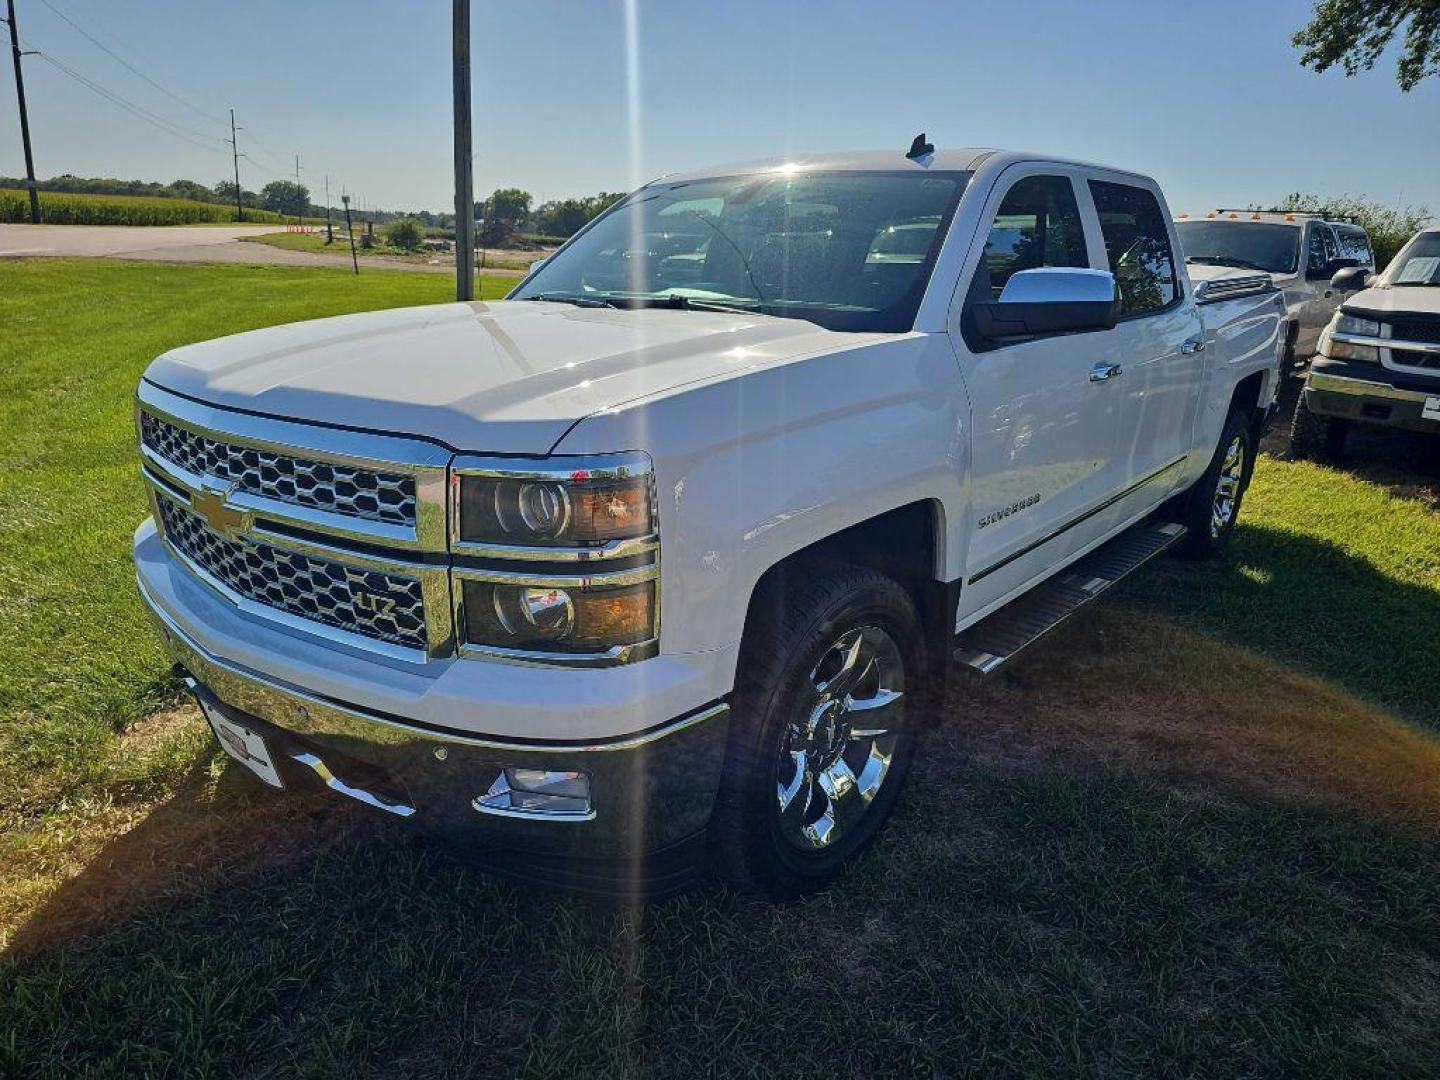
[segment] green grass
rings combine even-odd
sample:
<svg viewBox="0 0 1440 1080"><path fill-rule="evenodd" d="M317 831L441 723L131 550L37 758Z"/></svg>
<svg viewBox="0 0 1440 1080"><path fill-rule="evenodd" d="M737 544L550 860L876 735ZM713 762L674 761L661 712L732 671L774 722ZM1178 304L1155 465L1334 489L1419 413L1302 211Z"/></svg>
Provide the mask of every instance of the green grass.
<svg viewBox="0 0 1440 1080"><path fill-rule="evenodd" d="M46 224L111 225L164 225L234 223L235 209L224 205L177 198L69 193L40 192L41 222ZM30 222L29 194L22 190L0 189L0 222ZM269 211L245 208L246 222L274 223L294 220Z"/></svg>
<svg viewBox="0 0 1440 1080"><path fill-rule="evenodd" d="M323 229L318 233L274 233L242 238L247 242L291 250L315 253L349 254L349 244L342 231L336 229L334 242L327 245ZM425 262L436 259L453 262L453 253L435 253L422 251L410 254L393 249L385 243L383 230L377 230L375 246L368 250L359 246L359 232L357 229L357 250L360 255L378 256L410 262ZM518 271L527 270L533 258L538 258L542 253L487 252L482 260L477 252L477 267L483 262L483 269L508 270Z"/></svg>
<svg viewBox="0 0 1440 1080"><path fill-rule="evenodd" d="M283 322L367 309L450 300L453 286L441 276L416 274L352 275L342 271L266 267L176 266L71 260L37 260L0 263L0 432L0 600L4 603L6 631L0 638L0 824L41 816L88 786L114 777L107 751L118 730L169 699L172 689L135 593L127 539L145 513L136 466L131 403L139 375L153 357L178 344ZM514 282L481 278L483 296L500 297Z"/></svg>
<svg viewBox="0 0 1440 1080"><path fill-rule="evenodd" d="M1134 578L1127 588L1135 603L1162 607L1193 624L1295 667L1325 677L1406 716L1440 727L1440 514L1417 492L1399 496L1378 485L1361 482L1342 470L1303 462L1283 465L1267 460L1258 468L1231 551L1235 570L1218 589L1212 577L1170 561ZM1404 449L1398 439L1391 452Z"/></svg>
<svg viewBox="0 0 1440 1080"><path fill-rule="evenodd" d="M1440 516L1428 480L1261 460L1229 561L1201 565L1162 561L995 680L953 686L892 828L843 885L790 907L771 907L709 888L647 907L604 907L490 880L337 800L276 798L228 765L173 688L134 591L127 536L145 513L133 450L129 396L148 358L179 343L298 318L450 298L448 279L418 274L38 260L0 264L0 605L0 1075L952 1076L969 1074L1151 1076L1440 1076L1440 631Z"/></svg>

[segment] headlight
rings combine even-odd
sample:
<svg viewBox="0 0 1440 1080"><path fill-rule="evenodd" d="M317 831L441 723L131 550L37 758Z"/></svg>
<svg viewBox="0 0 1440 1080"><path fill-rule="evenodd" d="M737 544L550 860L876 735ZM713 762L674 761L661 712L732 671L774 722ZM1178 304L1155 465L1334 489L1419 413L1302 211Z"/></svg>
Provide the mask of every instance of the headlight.
<svg viewBox="0 0 1440 1080"><path fill-rule="evenodd" d="M461 651L583 665L622 663L654 655L658 648L659 544L652 467L646 454L631 453L536 459L461 457L452 464L451 508L452 586Z"/></svg>
<svg viewBox="0 0 1440 1080"><path fill-rule="evenodd" d="M567 459L560 457L524 464L508 459L463 458L454 467L455 507L454 535L460 547L614 548L620 542L648 537L656 530L649 459L640 454Z"/></svg>
<svg viewBox="0 0 1440 1080"><path fill-rule="evenodd" d="M1380 325L1377 321L1341 313L1336 318L1333 327L1334 332L1359 336L1379 337L1381 333Z"/></svg>
<svg viewBox="0 0 1440 1080"><path fill-rule="evenodd" d="M1322 334L1318 346L1319 355L1334 359L1345 359L1378 363L1380 359L1378 346L1336 339L1336 335L1375 338L1381 337L1381 326L1377 321L1338 312L1331 323Z"/></svg>
<svg viewBox="0 0 1440 1080"><path fill-rule="evenodd" d="M519 651L582 659L632 659L633 647L651 644L658 635L657 566L653 565L637 570L585 576L549 577L518 581L513 574L491 574L484 571L457 571L463 606L463 645L484 650Z"/></svg>

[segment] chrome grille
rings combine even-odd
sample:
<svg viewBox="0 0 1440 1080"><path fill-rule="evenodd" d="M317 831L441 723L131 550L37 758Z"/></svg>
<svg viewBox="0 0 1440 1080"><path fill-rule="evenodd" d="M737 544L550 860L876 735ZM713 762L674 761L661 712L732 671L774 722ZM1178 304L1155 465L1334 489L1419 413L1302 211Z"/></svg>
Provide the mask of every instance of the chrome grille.
<svg viewBox="0 0 1440 1080"><path fill-rule="evenodd" d="M342 516L411 527L416 525L416 484L413 476L334 464L225 442L177 426L143 411L140 419L142 438L148 449L174 465L198 475L207 475L233 483L239 491Z"/></svg>
<svg viewBox="0 0 1440 1080"><path fill-rule="evenodd" d="M1436 344L1440 344L1440 319L1404 318L1391 320L1393 339Z"/></svg>
<svg viewBox="0 0 1440 1080"><path fill-rule="evenodd" d="M1440 355L1410 350L1391 349L1391 357L1394 362L1401 365L1423 368L1433 368L1440 369Z"/></svg>
<svg viewBox="0 0 1440 1080"><path fill-rule="evenodd" d="M182 554L229 589L250 601L373 639L416 649L426 649L426 625L421 583L413 577L364 569L281 549L251 540L232 540L211 530L199 515L166 497L157 498L164 535Z"/></svg>

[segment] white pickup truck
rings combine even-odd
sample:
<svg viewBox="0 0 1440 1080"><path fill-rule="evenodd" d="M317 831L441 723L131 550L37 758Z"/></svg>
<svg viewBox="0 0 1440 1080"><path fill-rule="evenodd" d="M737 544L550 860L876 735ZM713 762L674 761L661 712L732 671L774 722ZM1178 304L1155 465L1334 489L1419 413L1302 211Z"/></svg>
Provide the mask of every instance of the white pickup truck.
<svg viewBox="0 0 1440 1080"><path fill-rule="evenodd" d="M914 147L911 152L847 154L712 169L654 181L596 220L500 302L459 303L324 319L179 348L153 361L137 392L140 452L153 512L134 537L140 591L226 750L274 787L316 784L491 852L491 865L585 886L644 871L653 884L673 884L708 864L745 889L787 897L829 880L890 814L934 704L919 694L950 670L989 671L1152 554L1172 545L1202 555L1224 544L1234 524L1274 392L1285 302L1267 276L1210 266L1198 282L1186 274L1165 203L1153 181L1130 172L1027 154Z"/></svg>

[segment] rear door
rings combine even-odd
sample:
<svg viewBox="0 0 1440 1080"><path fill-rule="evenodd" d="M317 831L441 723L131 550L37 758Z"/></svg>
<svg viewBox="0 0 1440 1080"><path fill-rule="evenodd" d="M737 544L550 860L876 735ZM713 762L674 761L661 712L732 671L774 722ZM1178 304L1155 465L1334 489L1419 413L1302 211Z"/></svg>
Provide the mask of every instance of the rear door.
<svg viewBox="0 0 1440 1080"><path fill-rule="evenodd" d="M973 323L973 304L995 300L1014 272L1045 266L1105 267L1093 220L1081 214L1080 170L1047 162L1012 166L1001 175L988 198L977 239L960 276L962 300L952 326L971 408L970 519L959 617L967 620L1051 568L1091 534L1095 525L1085 514L1116 487L1114 449L1120 392L1117 381L1091 378L1115 358L1114 331L1040 336L994 343L979 339Z"/></svg>
<svg viewBox="0 0 1440 1080"><path fill-rule="evenodd" d="M1208 359L1203 327L1176 255L1179 248L1168 213L1156 185L1132 176L1095 171L1087 176L1086 194L1092 200L1105 246L1106 266L1115 274L1121 298L1120 323L1111 334L1113 352L1123 365L1114 402L1118 443L1116 454L1117 494L1123 493L1104 518L1112 528L1163 499L1183 473L1182 464L1193 444L1196 415Z"/></svg>

